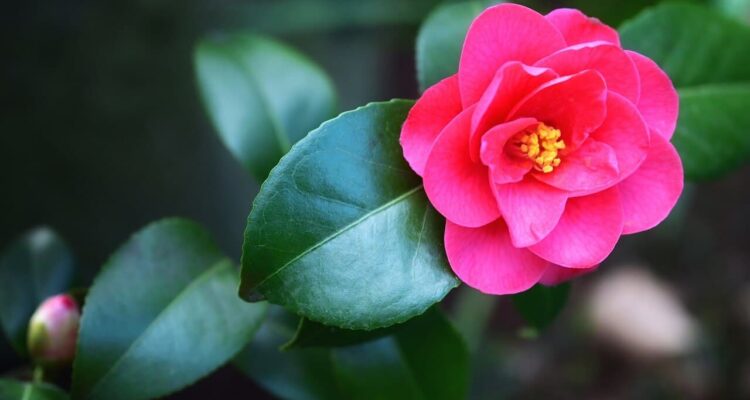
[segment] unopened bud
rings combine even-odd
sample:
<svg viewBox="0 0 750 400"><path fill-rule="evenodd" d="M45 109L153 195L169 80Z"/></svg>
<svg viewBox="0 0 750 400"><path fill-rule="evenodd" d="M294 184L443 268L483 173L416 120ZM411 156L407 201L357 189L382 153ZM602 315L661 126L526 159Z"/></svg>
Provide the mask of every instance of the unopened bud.
<svg viewBox="0 0 750 400"><path fill-rule="evenodd" d="M65 365L70 363L74 357L80 317L80 313L77 302L69 295L63 294L50 297L40 305L31 318L29 326L27 342L30 356L39 364L52 365Z"/></svg>

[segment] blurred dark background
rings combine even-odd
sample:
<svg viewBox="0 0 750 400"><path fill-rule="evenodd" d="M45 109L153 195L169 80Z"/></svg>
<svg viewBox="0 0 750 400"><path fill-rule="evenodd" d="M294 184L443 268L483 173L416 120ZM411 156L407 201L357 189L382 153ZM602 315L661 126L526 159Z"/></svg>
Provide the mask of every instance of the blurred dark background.
<svg viewBox="0 0 750 400"><path fill-rule="evenodd" d="M187 216L207 226L227 253L238 260L246 216L258 186L226 150L211 127L197 94L192 61L193 46L202 36L226 30L247 30L271 35L294 46L323 66L336 83L342 112L371 101L417 97L414 64L414 42L419 24L439 0L257 0L253 1L203 0L64 1L35 0L5 3L0 18L2 110L0 125L1 248L30 227L46 223L58 231L73 248L80 266L79 284L87 285L103 262L130 234L151 221L168 216ZM623 265L644 267L668 285L700 331L700 344L687 355L664 357L632 357L592 338L580 317L604 271L575 284L571 303L552 329L533 341L517 333L523 325L506 299L481 298L461 290L449 301L455 312L486 310L490 327L469 340L482 354L476 361L474 398L750 398L750 228L750 170L745 168L720 181L691 185L678 211L667 224L642 236L626 238L602 269L615 270ZM176 395L174 399L205 398L272 398L229 366L218 374ZM562 5L576 7L615 26L655 0L613 1L539 1L529 4L542 12ZM739 10L749 10L742 0L722 0L712 5L746 19ZM0 370L13 366L4 345L0 345ZM465 317L468 331L480 318Z"/></svg>

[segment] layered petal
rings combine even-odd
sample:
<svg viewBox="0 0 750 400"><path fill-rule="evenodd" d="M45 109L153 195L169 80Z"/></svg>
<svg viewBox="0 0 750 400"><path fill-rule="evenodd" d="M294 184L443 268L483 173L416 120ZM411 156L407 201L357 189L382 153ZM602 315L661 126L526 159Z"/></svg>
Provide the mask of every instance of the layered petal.
<svg viewBox="0 0 750 400"><path fill-rule="evenodd" d="M466 228L447 221L445 235L445 249L451 267L461 281L476 289L488 294L500 295L517 293L527 290L537 282L549 264L526 249L513 248L505 223L500 219L492 223L478 228Z"/></svg>
<svg viewBox="0 0 750 400"><path fill-rule="evenodd" d="M554 265L549 265L538 282L546 286L554 286L565 282L572 279L595 271L598 269L598 265L591 268L567 268Z"/></svg>
<svg viewBox="0 0 750 400"><path fill-rule="evenodd" d="M472 135L471 140L472 158L478 160L480 144L483 134L491 127L506 121L509 113L520 100L546 82L558 77L555 72L547 68L540 68L528 66L518 62L508 62L500 68L477 104L472 121Z"/></svg>
<svg viewBox="0 0 750 400"><path fill-rule="evenodd" d="M587 138L590 133L601 125L606 115L606 100L607 94L606 85L601 75L592 69L577 74L558 78L546 83L523 99L509 115L510 120L523 117L531 117L550 125L560 130L569 150L575 149Z"/></svg>
<svg viewBox="0 0 750 400"><path fill-rule="evenodd" d="M615 184L619 181L620 171L618 165L617 156L613 148L590 137L582 146L572 152L561 157L563 162L550 173L534 172L533 177L546 184L559 189L564 190L572 195L577 196L602 190Z"/></svg>
<svg viewBox="0 0 750 400"><path fill-rule="evenodd" d="M611 253L622 231L623 225L623 212L617 187L612 188L587 196L572 198L568 200L565 210L559 222L555 228L545 239L528 248L535 254L554 264L571 268L590 268L600 263Z"/></svg>
<svg viewBox="0 0 750 400"><path fill-rule="evenodd" d="M535 66L551 68L560 76L571 75L589 69L597 70L604 78L608 90L621 94L635 104L639 100L640 90L640 82L638 70L628 54L617 45L606 42L599 41L579 44L565 48L546 57L537 62Z"/></svg>
<svg viewBox="0 0 750 400"><path fill-rule="evenodd" d="M462 226L477 227L490 223L500 216L489 182L489 172L487 167L480 163L473 162L469 155L469 136L473 106L461 113L445 127L434 144L426 163L423 180L426 194L434 207L449 220Z"/></svg>
<svg viewBox="0 0 750 400"><path fill-rule="evenodd" d="M457 75L453 75L428 88L411 109L401 131L400 142L406 159L414 171L421 176L430 151L440 132L450 121L462 111Z"/></svg>
<svg viewBox="0 0 750 400"><path fill-rule="evenodd" d="M632 51L626 51L634 62L639 72L641 84L641 95L637 107L649 127L668 140L673 135L678 117L679 97L669 77L656 63L649 58Z"/></svg>
<svg viewBox="0 0 750 400"><path fill-rule="evenodd" d="M670 142L658 135L654 134L651 139L651 147L645 160L637 170L618 185L624 216L624 224L623 233L628 234L640 232L652 228L664 220L675 205L683 189L684 181L682 164L678 154Z"/></svg>
<svg viewBox="0 0 750 400"><path fill-rule="evenodd" d="M481 147L481 162L490 168L490 178L494 184L500 184L516 182L522 180L526 173L532 168L532 162L528 159L522 159L508 154L506 150L506 145L509 139L518 133L528 128L534 127L538 125L538 121L533 118L521 118L494 127L483 136Z"/></svg>
<svg viewBox="0 0 750 400"><path fill-rule="evenodd" d="M475 19L467 32L459 64L459 82L462 101L465 107L476 104L499 68L507 62L516 61L531 65L543 57L564 47L565 41L561 33L540 14L526 7L514 4L507 3L488 8Z"/></svg>
<svg viewBox="0 0 750 400"><path fill-rule="evenodd" d="M572 45L580 43L596 41L605 41L620 46L619 36L616 30L604 24L597 19L588 17L579 10L562 8L552 11L544 17L557 28L564 37L568 45Z"/></svg>
<svg viewBox="0 0 750 400"><path fill-rule="evenodd" d="M648 129L640 114L633 104L621 96L614 93L609 93L607 101L607 116L604 122L596 131L592 133L591 138L609 145L615 151L619 173L619 180L624 179L635 171L645 159L650 147L650 137Z"/></svg>
<svg viewBox="0 0 750 400"><path fill-rule="evenodd" d="M500 185L496 185L494 189L498 204L509 230L512 243L516 247L527 247L537 243L548 235L558 223L564 211L568 196L566 192L549 186L537 181L530 176L520 182Z"/></svg>

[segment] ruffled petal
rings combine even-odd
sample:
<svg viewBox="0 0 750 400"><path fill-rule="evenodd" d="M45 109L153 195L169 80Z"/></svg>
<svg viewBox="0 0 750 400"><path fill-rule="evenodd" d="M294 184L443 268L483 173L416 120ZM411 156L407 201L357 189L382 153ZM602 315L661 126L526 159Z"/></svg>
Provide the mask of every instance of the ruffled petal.
<svg viewBox="0 0 750 400"><path fill-rule="evenodd" d="M483 134L490 128L507 120L508 114L520 100L546 82L558 77L554 71L544 68L531 67L518 62L508 62L500 68L492 81L478 102L472 121L472 135L471 139L472 159L478 160L478 152Z"/></svg>
<svg viewBox="0 0 750 400"><path fill-rule="evenodd" d="M519 249L512 246L508 232L504 222L500 219L491 224L476 228L467 228L447 221L445 235L445 246L447 257L452 268L461 281L474 288L488 294L500 295L517 293L527 290L537 282L549 264L526 249Z"/></svg>
<svg viewBox="0 0 750 400"><path fill-rule="evenodd" d="M639 72L641 84L641 97L636 105L648 126L666 139L670 139L674 132L677 122L679 102L679 97L669 77L656 63L649 58L632 51L626 51L634 62Z"/></svg>
<svg viewBox="0 0 750 400"><path fill-rule="evenodd" d="M441 130L455 117L462 111L457 75L453 75L428 88L411 109L401 131L400 142L406 159L414 171L421 176L430 151Z"/></svg>
<svg viewBox="0 0 750 400"><path fill-rule="evenodd" d="M532 252L554 264L571 268L590 268L602 262L613 250L622 232L623 224L623 213L617 187L612 188L587 196L568 199L564 213L555 229L543 240L529 248Z"/></svg>
<svg viewBox="0 0 750 400"><path fill-rule="evenodd" d="M465 40L459 64L459 81L462 100L465 107L476 104L499 68L507 62L516 60L530 66L543 57L564 47L565 42L560 32L540 14L526 7L514 4L507 3L491 7L483 12L474 20L469 29Z"/></svg>
<svg viewBox="0 0 750 400"><path fill-rule="evenodd" d="M597 71L587 70L574 75L558 78L544 84L521 101L509 115L510 120L523 117L531 117L559 129L569 151L575 150L587 137L590 133L601 125L606 115L606 101L607 93L605 81Z"/></svg>
<svg viewBox="0 0 750 400"><path fill-rule="evenodd" d="M640 232L652 228L664 220L675 205L683 189L684 181L682 164L678 154L672 145L662 137L656 134L651 137L651 147L645 161L635 172L618 185L624 216L624 226L623 233L628 234Z"/></svg>
<svg viewBox="0 0 750 400"><path fill-rule="evenodd" d="M635 106L623 97L614 93L609 93L607 101L607 116L603 124L596 131L592 133L591 138L609 145L615 151L619 173L619 180L624 179L635 171L645 159L650 147L650 137L648 129Z"/></svg>
<svg viewBox="0 0 750 400"><path fill-rule="evenodd" d="M423 182L426 194L434 207L449 220L462 226L477 227L490 223L500 216L489 182L488 168L482 164L473 162L469 155L469 135L473 106L460 114L443 130L433 146L425 166Z"/></svg>
<svg viewBox="0 0 750 400"><path fill-rule="evenodd" d="M483 136L481 148L481 161L490 168L490 177L493 183L498 184L517 182L521 180L532 167L532 162L528 159L523 159L509 155L506 150L506 144L508 140L518 133L528 128L535 127L539 124L534 118L522 118L513 121L498 125L490 130Z"/></svg>
<svg viewBox="0 0 750 400"><path fill-rule="evenodd" d="M572 279L595 271L598 269L598 265L591 268L568 268L555 265L550 265L545 271L539 281L542 285L549 286L554 286L563 283Z"/></svg>
<svg viewBox="0 0 750 400"><path fill-rule="evenodd" d="M566 154L561 157L562 161L551 173L544 173L537 171L532 173L533 177L542 182L559 189L564 190L576 196L599 191L615 185L619 180L620 172L616 154L611 146L591 138L570 154Z"/></svg>
<svg viewBox="0 0 750 400"><path fill-rule="evenodd" d="M554 10L544 17L557 28L563 35L568 45L572 45L580 43L596 41L605 41L620 46L619 36L616 30L606 25L597 19L588 17L579 10L562 8Z"/></svg>
<svg viewBox="0 0 750 400"><path fill-rule="evenodd" d="M606 42L599 41L579 44L568 47L546 57L537 62L535 66L551 68L560 76L571 75L589 69L597 70L604 78L608 90L621 94L635 104L639 100L640 88L639 73L633 61L619 46Z"/></svg>
<svg viewBox="0 0 750 400"><path fill-rule="evenodd" d="M544 238L555 228L563 213L568 195L565 191L559 190L537 181L530 176L520 182L495 186L495 194L498 204L509 230L512 242L515 247L527 247L537 243Z"/></svg>

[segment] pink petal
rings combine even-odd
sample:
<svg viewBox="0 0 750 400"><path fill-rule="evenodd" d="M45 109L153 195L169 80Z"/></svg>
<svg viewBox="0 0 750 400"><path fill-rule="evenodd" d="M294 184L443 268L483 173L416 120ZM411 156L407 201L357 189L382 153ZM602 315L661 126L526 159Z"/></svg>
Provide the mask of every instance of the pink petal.
<svg viewBox="0 0 750 400"><path fill-rule="evenodd" d="M624 179L635 171L645 159L650 145L649 131L636 107L623 97L615 93L610 92L607 101L607 116L603 124L596 131L592 133L591 138L607 144L614 149L620 174L619 180Z"/></svg>
<svg viewBox="0 0 750 400"><path fill-rule="evenodd" d="M569 199L562 217L553 231L544 239L537 244L529 247L532 252L554 264L571 268L590 268L602 262L613 250L622 231L623 223L623 213L617 187L613 187L604 191L587 196Z"/></svg>
<svg viewBox="0 0 750 400"><path fill-rule="evenodd" d="M608 90L621 94L634 103L638 102L640 90L640 83L639 74L634 63L626 53L618 46L611 43L599 41L580 44L568 47L546 57L537 62L535 66L551 68L561 76L574 74L589 69L597 70L604 78Z"/></svg>
<svg viewBox="0 0 750 400"><path fill-rule="evenodd" d="M445 247L447 256L452 269L461 280L468 285L485 293L499 295L518 293L527 290L537 282L549 264L526 249L519 249L512 246L508 232L504 222L500 219L491 224L476 228L466 228L447 221L445 235Z"/></svg>
<svg viewBox="0 0 750 400"><path fill-rule="evenodd" d="M675 130L678 114L679 100L678 95L669 77L656 63L649 58L632 51L627 51L639 71L641 84L641 95L637 107L648 126L666 139L670 139Z"/></svg>
<svg viewBox="0 0 750 400"><path fill-rule="evenodd" d="M567 191L579 196L585 193L592 193L605 189L619 182L620 171L618 165L617 156L613 148L606 144L591 138L581 146L569 154L563 154L559 166L549 173L535 171L532 175L538 180L556 188Z"/></svg>
<svg viewBox="0 0 750 400"><path fill-rule="evenodd" d="M462 109L457 76L453 75L428 88L422 96L411 109L401 131L400 142L406 159L414 171L421 176L428 156L433 144L440 132Z"/></svg>
<svg viewBox="0 0 750 400"><path fill-rule="evenodd" d="M596 41L605 41L620 46L619 36L616 30L606 25L595 18L590 18L581 12L575 9L567 9L563 8L554 10L544 17L557 28L563 35L568 45L572 45L580 43Z"/></svg>
<svg viewBox="0 0 750 400"><path fill-rule="evenodd" d="M606 97L607 93L605 81L597 71L587 70L574 75L558 78L544 84L521 101L509 115L509 119L524 117L532 117L556 128L561 130L563 138L569 151L575 149L587 138L590 133L601 125L606 115Z"/></svg>
<svg viewBox="0 0 750 400"><path fill-rule="evenodd" d="M526 7L514 4L501 4L489 8L483 12L474 20L469 29L465 40L459 65L459 81L462 101L465 107L477 102L500 67L508 61L517 61L531 65L543 57L564 47L566 43L559 31L540 14Z"/></svg>
<svg viewBox="0 0 750 400"><path fill-rule="evenodd" d="M675 205L683 189L683 171L681 161L678 154L672 144L659 135L651 135L651 147L645 161L635 172L618 185L624 216L624 233L628 234L640 232L654 227L664 220Z"/></svg>
<svg viewBox="0 0 750 400"><path fill-rule="evenodd" d="M478 152L482 136L487 130L493 126L506 121L508 114L518 102L541 85L557 77L556 73L549 69L532 67L516 62L508 62L500 68L491 83L478 102L472 121L472 134L471 139L472 159L478 160Z"/></svg>
<svg viewBox="0 0 750 400"><path fill-rule="evenodd" d="M554 286L563 283L572 279L595 271L598 269L598 265L591 268L567 268L554 265L549 265L538 282L547 286Z"/></svg>
<svg viewBox="0 0 750 400"><path fill-rule="evenodd" d="M518 133L528 128L535 127L539 124L534 118L522 118L513 121L498 125L490 130L483 136L481 148L481 161L490 168L490 177L495 184L499 184L517 182L523 179L524 175L532 168L532 164L530 160L511 156L506 152L506 142Z"/></svg>
<svg viewBox="0 0 750 400"><path fill-rule="evenodd" d="M469 155L469 133L473 106L458 115L441 133L434 145L426 163L423 182L426 193L433 206L450 221L463 226L476 227L490 223L500 216L489 182L488 168L480 163L473 162Z"/></svg>
<svg viewBox="0 0 750 400"><path fill-rule="evenodd" d="M568 195L565 191L559 190L539 182L530 177L520 182L495 186L495 194L498 204L509 230L512 242L515 247L527 247L537 243L547 236L555 227L563 214Z"/></svg>

